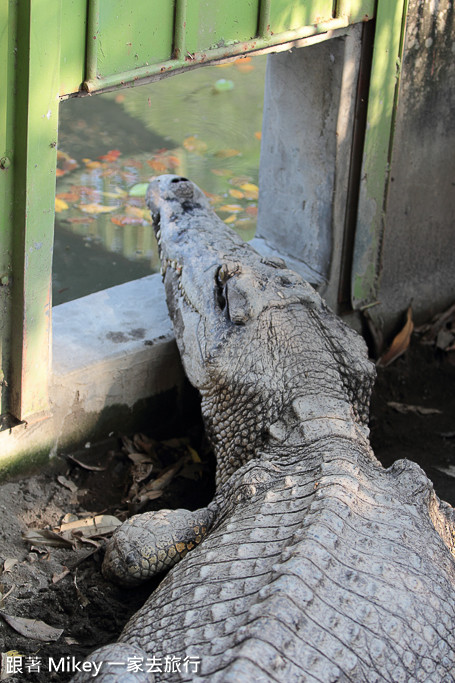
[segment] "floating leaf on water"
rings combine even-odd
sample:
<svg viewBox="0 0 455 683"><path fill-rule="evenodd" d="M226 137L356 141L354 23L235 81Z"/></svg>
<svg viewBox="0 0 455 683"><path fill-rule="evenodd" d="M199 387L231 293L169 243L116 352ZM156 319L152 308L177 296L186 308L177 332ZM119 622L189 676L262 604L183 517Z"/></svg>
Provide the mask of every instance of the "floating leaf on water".
<svg viewBox="0 0 455 683"><path fill-rule="evenodd" d="M202 154L207 151L207 144L195 136L190 136L183 140L183 145L187 151Z"/></svg>
<svg viewBox="0 0 455 683"><path fill-rule="evenodd" d="M158 173L162 173L167 172L168 168L164 162L162 160L158 159L151 159L153 160L148 160L147 163L152 169Z"/></svg>
<svg viewBox="0 0 455 683"><path fill-rule="evenodd" d="M262 132L260 131L256 131L254 134L255 138L258 138L256 139L261 140L262 136Z"/></svg>
<svg viewBox="0 0 455 683"><path fill-rule="evenodd" d="M236 66L237 70L241 72L242 73L246 73L251 72L255 68L253 64L245 64L237 63Z"/></svg>
<svg viewBox="0 0 455 683"><path fill-rule="evenodd" d="M215 175L222 177L227 177L232 176L232 171L228 169L211 169L211 172Z"/></svg>
<svg viewBox="0 0 455 683"><path fill-rule="evenodd" d="M54 641L58 640L64 630L50 626L43 621L13 616L0 611L0 614L7 623L16 631L27 638L31 638L43 641Z"/></svg>
<svg viewBox="0 0 455 683"><path fill-rule="evenodd" d="M245 183L241 185L240 184L241 189L245 192L245 197L248 199L257 199L259 194L259 190L258 186L252 183Z"/></svg>
<svg viewBox="0 0 455 683"><path fill-rule="evenodd" d="M83 217L79 217L65 218L66 221L73 224L88 224L92 223L95 219L90 217L91 216L87 216Z"/></svg>
<svg viewBox="0 0 455 683"><path fill-rule="evenodd" d="M251 205L246 207L245 212L247 214L250 216L257 216L258 211L258 207L254 205Z"/></svg>
<svg viewBox="0 0 455 683"><path fill-rule="evenodd" d="M58 213L68 209L69 207L68 203L62 199L57 197L55 197L55 212Z"/></svg>
<svg viewBox="0 0 455 683"><path fill-rule="evenodd" d="M86 158L82 159L87 169L95 169L103 167L102 163L98 161L92 161L92 160L88 158Z"/></svg>
<svg viewBox="0 0 455 683"><path fill-rule="evenodd" d="M236 204L226 204L218 208L218 211L224 212L235 213L239 212L243 210L243 206Z"/></svg>
<svg viewBox="0 0 455 683"><path fill-rule="evenodd" d="M121 154L122 153L118 150L109 150L106 154L98 157L99 160L111 162L116 161Z"/></svg>
<svg viewBox="0 0 455 683"><path fill-rule="evenodd" d="M177 168L180 164L180 160L177 156L171 155L165 158L168 166L170 169Z"/></svg>
<svg viewBox="0 0 455 683"><path fill-rule="evenodd" d="M107 206L94 203L83 205L77 205L77 208L86 213L91 214L100 214L107 213L115 211L120 207L116 206Z"/></svg>
<svg viewBox="0 0 455 683"><path fill-rule="evenodd" d="M212 204L220 203L223 199L222 195L212 193L204 191L205 196L207 197Z"/></svg>
<svg viewBox="0 0 455 683"><path fill-rule="evenodd" d="M236 222L237 218L238 217L234 214L231 215L225 219L224 220L224 221L226 224L230 224Z"/></svg>
<svg viewBox="0 0 455 683"><path fill-rule="evenodd" d="M61 176L65 175L65 171L59 168L57 168L56 171L56 175L57 177L61 177Z"/></svg>
<svg viewBox="0 0 455 683"><path fill-rule="evenodd" d="M229 192L230 195L235 198L240 199L244 197L244 193L240 190L234 189L230 189Z"/></svg>
<svg viewBox="0 0 455 683"><path fill-rule="evenodd" d="M214 87L215 92L219 93L220 92L230 91L234 89L234 82L228 79L219 79L215 82Z"/></svg>
<svg viewBox="0 0 455 683"><path fill-rule="evenodd" d="M217 152L216 152L214 156L222 159L231 158L236 156L240 156L242 154L239 150L233 149L224 149Z"/></svg>
<svg viewBox="0 0 455 683"><path fill-rule="evenodd" d="M144 197L146 194L148 186L148 183L140 183L133 185L129 190L128 194L132 197Z"/></svg>
<svg viewBox="0 0 455 683"><path fill-rule="evenodd" d="M80 197L80 193L73 191L69 192L65 192L56 194L56 198L66 201L73 202L77 201Z"/></svg>
<svg viewBox="0 0 455 683"><path fill-rule="evenodd" d="M119 226L134 225L143 225L144 221L143 217L140 218L136 216L130 216L123 214L111 217L111 222Z"/></svg>
<svg viewBox="0 0 455 683"><path fill-rule="evenodd" d="M378 360L377 365L379 366L386 367L399 357L408 349L414 327L412 319L412 308L409 306L407 313L406 323L399 333L394 338L390 347L386 353Z"/></svg>

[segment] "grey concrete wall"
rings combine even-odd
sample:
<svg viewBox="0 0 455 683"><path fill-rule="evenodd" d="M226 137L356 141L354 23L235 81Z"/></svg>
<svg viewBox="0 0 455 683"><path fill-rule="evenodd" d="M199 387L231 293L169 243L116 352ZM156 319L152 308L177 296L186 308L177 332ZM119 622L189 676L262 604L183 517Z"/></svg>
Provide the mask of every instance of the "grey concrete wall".
<svg viewBox="0 0 455 683"><path fill-rule="evenodd" d="M286 261L314 284L319 286L331 305L335 307L343 238L355 102L360 54L361 25L349 28L347 35L311 46L269 56L267 66L259 183L260 190L257 233L254 245L264 252L264 241L271 251L278 252Z"/></svg>
<svg viewBox="0 0 455 683"><path fill-rule="evenodd" d="M106 439L110 433L117 435L149 424L171 423L174 414L177 422L182 406L184 377L168 314L160 275L152 275L53 307L53 370L50 389L50 411L46 419L19 425L10 430L0 431L0 477L11 470L50 464L58 453L81 445L92 439Z"/></svg>
<svg viewBox="0 0 455 683"><path fill-rule="evenodd" d="M399 100L386 214L379 305L369 310L377 324L390 333L411 302L417 322L424 319L447 306L455 300L455 41L453 0L410 0L409 4L400 96Z"/></svg>

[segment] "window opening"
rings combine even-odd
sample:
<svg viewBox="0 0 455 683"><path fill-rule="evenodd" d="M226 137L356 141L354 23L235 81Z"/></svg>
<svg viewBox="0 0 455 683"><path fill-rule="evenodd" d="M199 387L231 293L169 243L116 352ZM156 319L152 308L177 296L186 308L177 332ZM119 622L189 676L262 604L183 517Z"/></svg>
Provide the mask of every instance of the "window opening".
<svg viewBox="0 0 455 683"><path fill-rule="evenodd" d="M53 275L53 304L58 304L158 271L159 263L155 240L144 198L148 180L155 175L174 173L191 178L206 192L213 207L222 219L246 239L253 238L256 225L260 144L266 56L241 58L232 63L202 68L151 84L87 98L71 99L61 104L60 117Z"/></svg>

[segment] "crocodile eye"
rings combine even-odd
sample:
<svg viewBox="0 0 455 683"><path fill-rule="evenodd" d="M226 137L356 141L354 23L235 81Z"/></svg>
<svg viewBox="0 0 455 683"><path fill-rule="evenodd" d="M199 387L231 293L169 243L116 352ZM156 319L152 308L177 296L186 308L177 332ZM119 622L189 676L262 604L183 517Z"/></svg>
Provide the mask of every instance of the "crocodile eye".
<svg viewBox="0 0 455 683"><path fill-rule="evenodd" d="M215 289L216 299L219 306L222 311L224 311L226 307L225 285L229 277L227 266L224 264L218 268L215 275Z"/></svg>

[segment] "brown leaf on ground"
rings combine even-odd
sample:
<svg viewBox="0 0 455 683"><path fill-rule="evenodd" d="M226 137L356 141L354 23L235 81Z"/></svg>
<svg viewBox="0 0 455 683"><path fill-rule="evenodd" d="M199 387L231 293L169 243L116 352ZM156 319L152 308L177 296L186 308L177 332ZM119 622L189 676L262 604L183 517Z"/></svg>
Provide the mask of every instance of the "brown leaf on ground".
<svg viewBox="0 0 455 683"><path fill-rule="evenodd" d="M64 456L72 462L78 465L84 469L91 471L104 471L108 468L104 467L91 465L85 463L71 455L67 454Z"/></svg>
<svg viewBox="0 0 455 683"><path fill-rule="evenodd" d="M429 408L422 406L406 404L392 401L387 403L387 405L398 412L405 414L411 413L423 415L442 414L441 410L434 408Z"/></svg>
<svg viewBox="0 0 455 683"><path fill-rule="evenodd" d="M33 546L69 547L73 545L71 541L50 530L44 529L30 529L22 534L22 538Z"/></svg>
<svg viewBox="0 0 455 683"><path fill-rule="evenodd" d="M36 639L42 641L54 641L58 640L63 632L63 629L61 629L50 626L43 621L13 616L0 611L0 615L15 631L28 638Z"/></svg>
<svg viewBox="0 0 455 683"><path fill-rule="evenodd" d="M378 366L385 367L389 365L404 353L408 349L410 342L412 333L414 328L414 324L412 320L412 308L409 306L407 313L406 323L393 340L391 345L387 352L381 356L377 363Z"/></svg>
<svg viewBox="0 0 455 683"><path fill-rule="evenodd" d="M75 493L78 489L77 485L73 482L69 480L65 477L63 475L59 475L58 477L57 475L57 481L63 486L69 490L73 493Z"/></svg>
<svg viewBox="0 0 455 683"><path fill-rule="evenodd" d="M57 532L62 534L64 538L69 540L76 534L88 538L92 538L110 535L117 527L121 525L121 522L118 518L111 515L96 515L98 516L78 520L71 522L62 524L58 527Z"/></svg>
<svg viewBox="0 0 455 683"><path fill-rule="evenodd" d="M455 302L447 309L433 318L430 324L426 324L419 327L416 331L423 334L422 339L422 343L433 343L437 338L441 330L455 324Z"/></svg>

